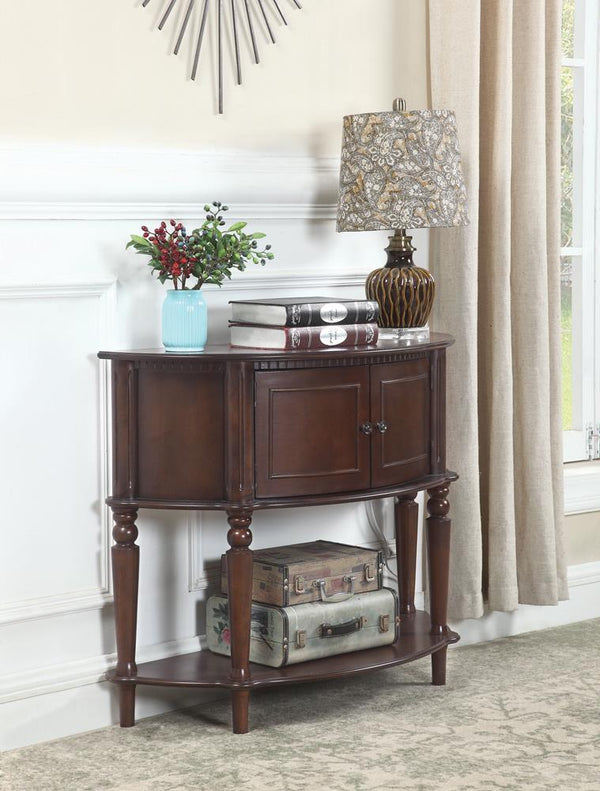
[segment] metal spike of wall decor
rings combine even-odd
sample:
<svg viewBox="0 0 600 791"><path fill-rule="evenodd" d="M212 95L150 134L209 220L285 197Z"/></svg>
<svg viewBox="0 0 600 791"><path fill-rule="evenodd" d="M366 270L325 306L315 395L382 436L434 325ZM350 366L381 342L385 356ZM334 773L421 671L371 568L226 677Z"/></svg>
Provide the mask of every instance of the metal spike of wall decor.
<svg viewBox="0 0 600 791"><path fill-rule="evenodd" d="M217 70L218 112L222 115L224 106L223 71L224 41L229 38L233 43L237 84L242 85L242 74L240 48L240 38L242 31L247 33L251 43L253 60L257 65L260 61L257 40L257 32L262 29L266 32L271 42L276 43L272 24L269 20L269 13L286 26L288 23L282 7L284 0L198 0L198 9L201 4L199 28L195 46L191 76L192 81L196 79L207 21L211 18L216 26L217 50ZM189 23L196 4L196 0L182 0L187 4L176 39L173 53L177 55L187 33L192 37L192 27ZM157 28L162 30L179 0L167 0ZM231 36L227 36L224 28L227 23L224 8L225 3L229 9L228 20ZM294 10L303 8L298 0L285 0ZM142 7L148 6L151 0L143 0Z"/></svg>

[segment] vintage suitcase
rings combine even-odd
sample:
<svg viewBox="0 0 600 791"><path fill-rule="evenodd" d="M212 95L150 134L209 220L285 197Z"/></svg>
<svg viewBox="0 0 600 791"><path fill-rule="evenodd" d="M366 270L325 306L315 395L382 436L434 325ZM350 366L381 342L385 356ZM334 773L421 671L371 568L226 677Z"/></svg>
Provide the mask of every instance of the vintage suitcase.
<svg viewBox="0 0 600 791"><path fill-rule="evenodd" d="M257 602L284 607L314 601L338 601L351 594L377 590L382 587L383 563L381 551L327 541L320 540L311 542L253 551L253 580L252 599ZM227 594L226 557L223 554L221 568L221 592Z"/></svg>
<svg viewBox="0 0 600 791"><path fill-rule="evenodd" d="M277 667L368 648L390 644L396 640L399 625L397 593L388 587L379 590L355 595L337 604L314 602L282 608L253 602L251 614L250 662ZM230 635L227 596L214 594L207 602L207 640L209 650L219 654L230 655Z"/></svg>

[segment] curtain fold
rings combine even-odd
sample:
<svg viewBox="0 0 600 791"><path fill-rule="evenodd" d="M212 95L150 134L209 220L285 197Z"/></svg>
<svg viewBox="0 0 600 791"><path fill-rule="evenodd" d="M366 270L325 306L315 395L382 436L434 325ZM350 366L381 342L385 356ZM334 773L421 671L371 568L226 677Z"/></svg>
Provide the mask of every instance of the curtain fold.
<svg viewBox="0 0 600 791"><path fill-rule="evenodd" d="M451 492L453 523L449 612L452 618L480 617L485 593L490 609L511 611L520 603L553 604L568 596L562 537L562 430L560 416L560 361L559 244L560 200L560 0L429 0L429 30L432 107L446 107L456 111L472 223L465 228L432 230L432 269L438 286L434 320L436 328L452 333L457 341L450 353L448 372L448 464L462 476Z"/></svg>

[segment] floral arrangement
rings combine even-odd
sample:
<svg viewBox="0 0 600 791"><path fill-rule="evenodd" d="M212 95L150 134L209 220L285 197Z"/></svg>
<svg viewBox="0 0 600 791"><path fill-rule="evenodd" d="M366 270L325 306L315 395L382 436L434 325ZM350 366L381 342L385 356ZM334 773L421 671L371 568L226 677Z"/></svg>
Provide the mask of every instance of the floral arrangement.
<svg viewBox="0 0 600 791"><path fill-rule="evenodd" d="M133 247L138 254L149 256L148 264L161 283L171 280L175 289L199 290L205 282L222 286L223 280L231 278L232 270L244 270L249 262L262 265L275 257L268 244L262 249L258 248L258 241L267 235L258 231L248 234L243 231L248 223L242 221L233 223L225 230L221 230L226 223L223 216L229 207L215 200L211 205L205 205L206 217L201 227L188 232L182 223L171 219L168 226L164 220L152 233L146 226L142 226L143 236L133 235L125 248Z"/></svg>

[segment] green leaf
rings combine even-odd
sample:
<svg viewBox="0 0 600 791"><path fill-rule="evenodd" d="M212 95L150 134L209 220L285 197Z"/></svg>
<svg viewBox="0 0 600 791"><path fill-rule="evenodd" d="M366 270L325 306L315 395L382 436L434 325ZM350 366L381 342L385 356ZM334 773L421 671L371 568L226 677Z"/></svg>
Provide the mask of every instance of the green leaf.
<svg viewBox="0 0 600 791"><path fill-rule="evenodd" d="M245 227L246 227L247 223L248 222L244 222L240 221L235 223L234 223L228 228L228 232L232 232L240 230Z"/></svg>
<svg viewBox="0 0 600 791"><path fill-rule="evenodd" d="M265 238L267 234L260 232L255 232L251 234L249 234L248 238L252 239L256 239Z"/></svg>
<svg viewBox="0 0 600 791"><path fill-rule="evenodd" d="M150 242L145 238L138 235L131 234L131 242L142 245L142 246L151 247L153 246L151 242Z"/></svg>

